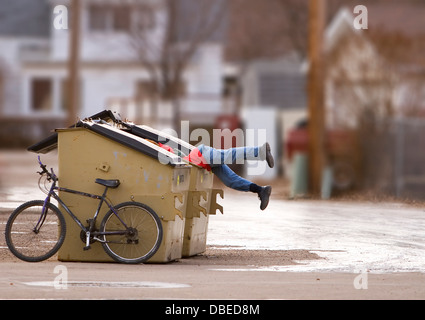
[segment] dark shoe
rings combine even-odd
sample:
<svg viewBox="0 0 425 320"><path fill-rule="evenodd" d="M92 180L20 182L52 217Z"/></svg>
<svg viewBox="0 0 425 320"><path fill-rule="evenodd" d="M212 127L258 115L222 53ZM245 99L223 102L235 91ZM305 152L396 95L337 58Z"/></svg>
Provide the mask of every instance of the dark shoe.
<svg viewBox="0 0 425 320"><path fill-rule="evenodd" d="M266 160L270 168L273 168L274 166L274 159L272 154L271 153L271 149L269 143L267 143L266 146Z"/></svg>
<svg viewBox="0 0 425 320"><path fill-rule="evenodd" d="M261 152L260 150L262 160L266 160L269 167L272 168L274 167L274 159L272 154L271 153L271 148L269 144L269 143L266 142L261 148Z"/></svg>
<svg viewBox="0 0 425 320"><path fill-rule="evenodd" d="M268 205L272 189L272 187L270 186L264 186L266 187L262 187L262 189L258 195L261 202L260 207L261 210L265 210Z"/></svg>

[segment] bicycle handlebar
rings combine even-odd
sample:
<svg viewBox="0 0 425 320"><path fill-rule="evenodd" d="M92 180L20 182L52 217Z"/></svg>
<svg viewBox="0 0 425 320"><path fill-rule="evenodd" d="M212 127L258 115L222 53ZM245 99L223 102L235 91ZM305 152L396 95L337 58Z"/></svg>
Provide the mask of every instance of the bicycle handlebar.
<svg viewBox="0 0 425 320"><path fill-rule="evenodd" d="M52 180L57 181L57 178L53 171L52 167L50 172L46 169L46 165L44 165L41 161L40 156L38 156L38 161L40 166L42 170L41 172L36 172L39 173L41 175L46 174L49 181Z"/></svg>

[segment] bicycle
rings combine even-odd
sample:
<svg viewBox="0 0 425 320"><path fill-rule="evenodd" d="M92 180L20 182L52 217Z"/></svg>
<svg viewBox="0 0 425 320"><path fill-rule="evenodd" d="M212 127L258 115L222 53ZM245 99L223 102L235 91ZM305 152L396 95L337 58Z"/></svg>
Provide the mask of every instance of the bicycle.
<svg viewBox="0 0 425 320"><path fill-rule="evenodd" d="M13 211L7 222L5 232L6 242L10 250L17 258L29 262L39 262L50 258L59 250L65 240L66 226L64 215L55 204L51 203L51 198L55 199L64 209L81 229L80 238L85 244L82 250L89 250L93 242L100 242L105 252L116 262L136 264L145 262L155 254L159 248L162 241L163 231L161 222L154 210L144 204L136 202L124 202L114 206L106 197L108 189L116 189L120 184L120 180L110 180L96 179L95 183L105 186L102 196L57 186L58 179L53 170L48 171L39 156L38 161L41 168L39 184L41 189L42 177L47 178L44 182L47 196L44 200L35 200L24 203ZM62 200L59 196L58 191L74 194L99 200L98 206L93 218L87 220L88 226L85 226ZM95 227L96 221L102 206L105 202L109 209L101 223L98 231ZM46 181L51 184L50 189L46 185Z"/></svg>

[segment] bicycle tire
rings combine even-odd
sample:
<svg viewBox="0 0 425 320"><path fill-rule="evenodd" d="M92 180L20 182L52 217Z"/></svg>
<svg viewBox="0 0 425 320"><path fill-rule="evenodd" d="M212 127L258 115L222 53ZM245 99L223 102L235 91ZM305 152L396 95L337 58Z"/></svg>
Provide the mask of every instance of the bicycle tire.
<svg viewBox="0 0 425 320"><path fill-rule="evenodd" d="M64 217L60 210L52 203L47 204L48 211L41 228L36 234L34 228L39 220L41 215L44 204L44 200L35 200L24 203L13 211L8 220L6 225L5 232L6 243L11 252L18 258L27 262L38 262L49 259L58 251L64 242L66 231L66 225Z"/></svg>
<svg viewBox="0 0 425 320"><path fill-rule="evenodd" d="M162 242L163 232L162 224L157 214L149 207L141 203L133 202L126 202L116 205L114 209L122 220L131 228L138 230L132 235L103 235L103 240L102 245L106 253L117 262L132 264L136 264L145 262L151 258L158 250ZM113 211L110 209L103 219L100 228L100 232L116 231L125 229L124 225L118 219Z"/></svg>

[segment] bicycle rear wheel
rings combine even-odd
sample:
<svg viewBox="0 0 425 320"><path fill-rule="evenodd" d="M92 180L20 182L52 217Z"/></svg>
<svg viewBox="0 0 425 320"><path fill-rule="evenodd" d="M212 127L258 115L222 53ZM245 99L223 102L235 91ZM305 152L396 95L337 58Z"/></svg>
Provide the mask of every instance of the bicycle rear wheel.
<svg viewBox="0 0 425 320"><path fill-rule="evenodd" d="M107 213L101 223L100 232L104 232L102 244L106 253L116 261L124 263L143 263L153 256L157 251L162 241L163 231L161 222L157 214L149 207L143 204L134 202L126 202L113 207L117 215L111 210ZM122 234L111 234L120 232Z"/></svg>
<svg viewBox="0 0 425 320"><path fill-rule="evenodd" d="M65 237L66 229L65 221L63 215L55 205L48 203L44 216L43 211L44 201L40 200L35 200L23 204L13 211L7 222L5 230L6 243L13 254L20 259L29 262L37 262L45 260L54 255L59 249L63 243Z"/></svg>

